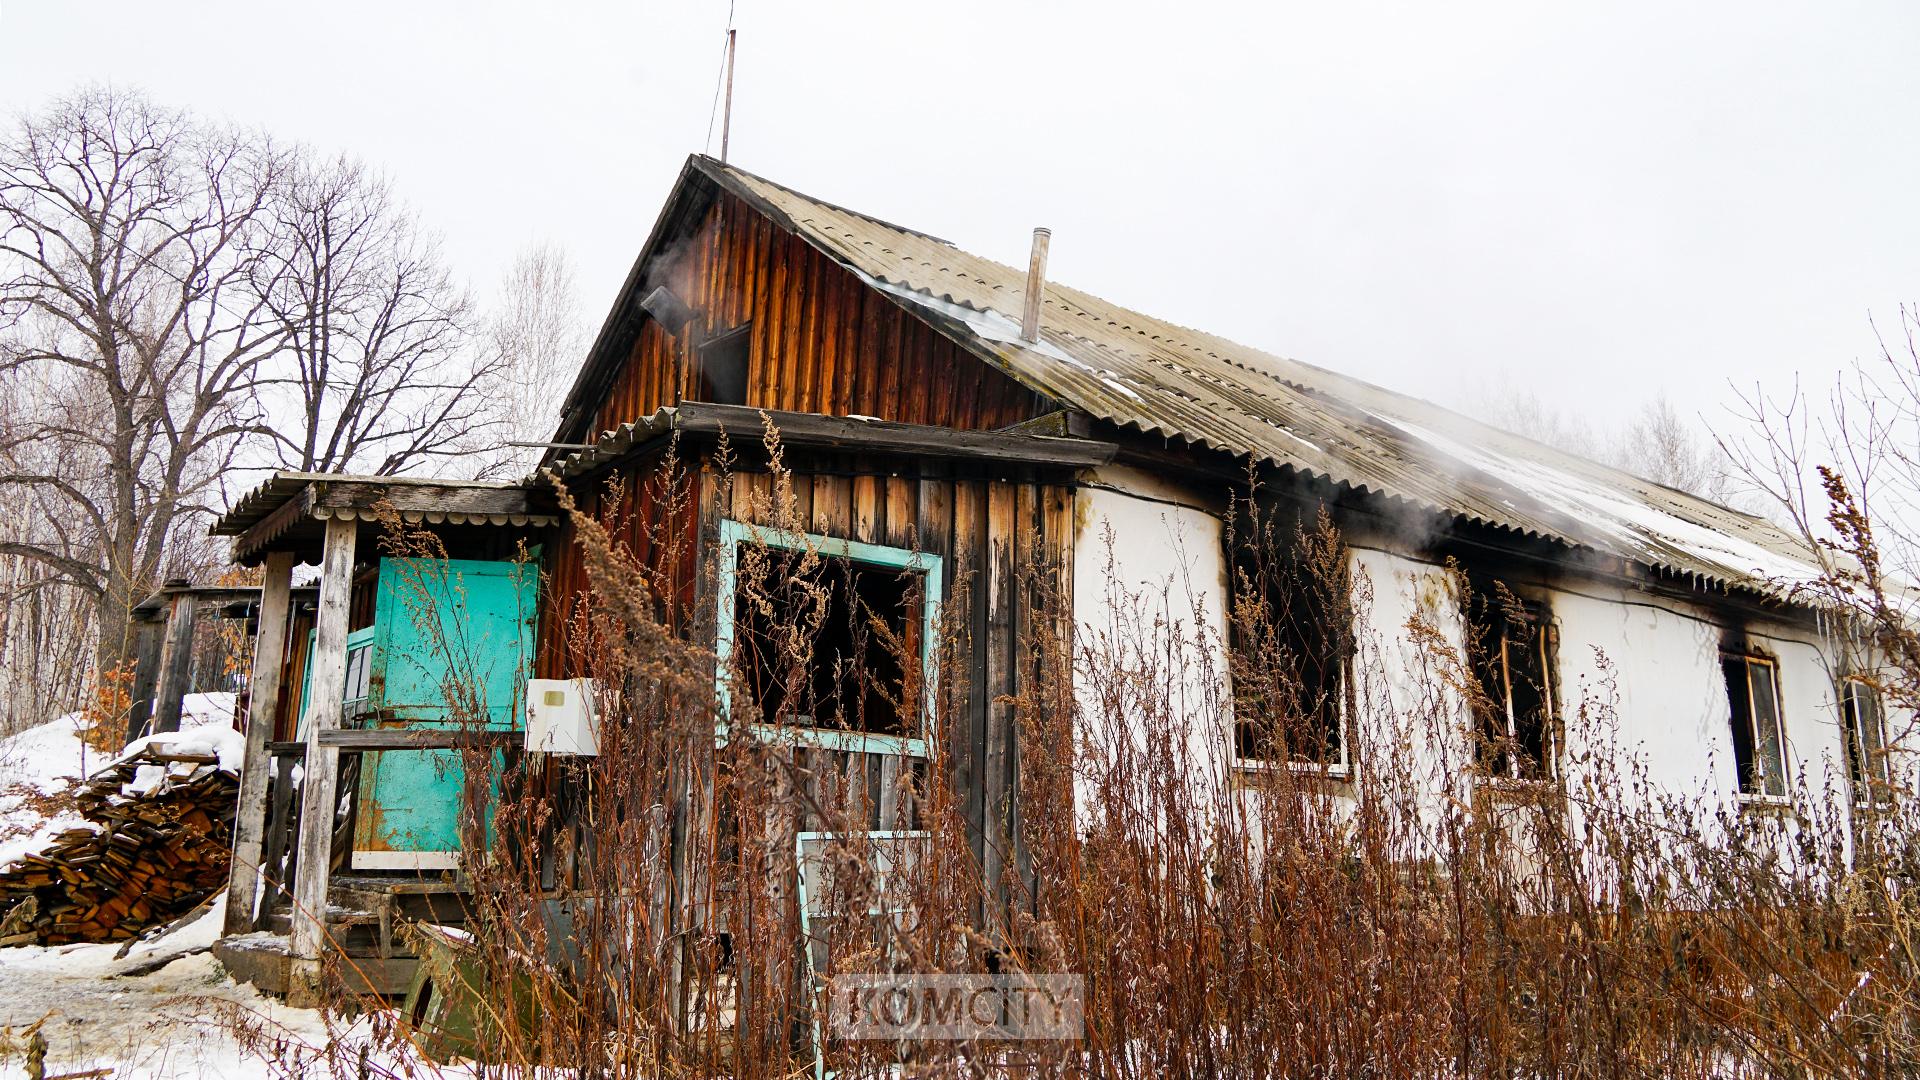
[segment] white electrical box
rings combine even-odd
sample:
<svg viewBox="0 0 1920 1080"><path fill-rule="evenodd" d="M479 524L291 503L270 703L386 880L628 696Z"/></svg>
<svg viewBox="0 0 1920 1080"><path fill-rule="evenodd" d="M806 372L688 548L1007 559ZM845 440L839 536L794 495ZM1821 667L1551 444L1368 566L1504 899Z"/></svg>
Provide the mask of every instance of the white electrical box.
<svg viewBox="0 0 1920 1080"><path fill-rule="evenodd" d="M599 727L595 701L594 680L584 678L567 680L529 679L527 694L528 714L525 735L525 749L531 752L592 756L598 754Z"/></svg>

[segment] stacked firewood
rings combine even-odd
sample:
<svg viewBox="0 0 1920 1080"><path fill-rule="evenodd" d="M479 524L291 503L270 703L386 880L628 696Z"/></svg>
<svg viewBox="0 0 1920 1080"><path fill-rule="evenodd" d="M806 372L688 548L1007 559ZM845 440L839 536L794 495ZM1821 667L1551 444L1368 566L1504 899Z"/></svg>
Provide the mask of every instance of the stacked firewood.
<svg viewBox="0 0 1920 1080"><path fill-rule="evenodd" d="M150 748L104 769L83 784L77 794L77 809L95 828L73 828L57 835L49 847L0 869L0 946L125 940L190 911L227 882L238 781L210 755L165 753Z"/></svg>

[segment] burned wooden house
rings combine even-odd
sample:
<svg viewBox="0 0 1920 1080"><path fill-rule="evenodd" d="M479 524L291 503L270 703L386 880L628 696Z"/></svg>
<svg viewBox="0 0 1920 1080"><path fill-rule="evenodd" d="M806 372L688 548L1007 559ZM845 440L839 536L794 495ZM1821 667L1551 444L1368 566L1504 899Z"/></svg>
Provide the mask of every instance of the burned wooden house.
<svg viewBox="0 0 1920 1080"><path fill-rule="evenodd" d="M1585 685L1617 675L1622 727L1666 779L1761 804L1826 759L1861 784L1883 767L1881 721L1865 684L1847 681L1810 610L1783 598L1778 584L1815 573L1797 542L1764 520L1489 428L1416 399L1134 312L1044 279L1046 235L1023 271L698 156L690 158L581 368L541 475L508 485L281 473L220 520L238 562L266 567L229 930L287 927L295 968L316 961L334 922L362 920L386 947L393 918L427 914L458 888L448 782L429 762L477 739L541 754L523 735L529 679L565 681L585 674L565 629L592 587L576 524L560 505L555 479L696 617L722 662L749 666L750 620L737 609L729 569L742 551L808 547L850 566L844 603L896 613L895 637L930 658L944 626L964 625L966 689L942 751L982 837L1011 812L1021 756L1010 706L1038 610L1017 582L1036 568L1052 578L1071 624L1092 635L1172 582L1181 590L1181 624L1201 650L1230 648L1231 509L1257 480L1256 504L1297 521L1324 511L1342 533L1348 571L1369 581L1367 606L1320 611L1293 645L1323 703L1314 739L1273 740L1221 720L1217 739L1195 749L1226 776L1276 769L1311 772L1335 787L1369 782L1346 641L1371 636L1388 692L1418 663L1398 641L1410 616L1424 611L1464 647L1481 583L1497 578L1513 596L1475 666L1494 708L1461 720L1498 748L1479 762L1490 779L1550 782L1560 768L1559 722ZM379 529L396 518L437 535L466 636L487 642L488 730L453 730L396 580L411 564L378 548ZM901 703L799 718L797 739L879 785L929 754L918 708ZM763 520L773 476L754 448L776 428L793 497L786 521ZM688 478L684 498L654 498L646 481L671 453ZM298 563L322 568L311 611L286 599ZM359 805L353 828L337 838L327 811L345 799ZM745 674L770 716L782 692ZM370 986L390 991L395 977L369 960ZM1005 853L981 843L988 876Z"/></svg>

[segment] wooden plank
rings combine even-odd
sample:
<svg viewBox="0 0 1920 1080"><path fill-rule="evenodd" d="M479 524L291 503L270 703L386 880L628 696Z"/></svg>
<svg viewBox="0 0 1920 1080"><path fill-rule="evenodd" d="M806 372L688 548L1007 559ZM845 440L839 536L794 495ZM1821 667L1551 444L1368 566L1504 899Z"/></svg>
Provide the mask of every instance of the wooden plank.
<svg viewBox="0 0 1920 1080"><path fill-rule="evenodd" d="M869 369L877 382L872 414L888 420L901 420L899 404L901 375L904 350L902 336L903 329L908 320L896 306L886 311L880 325L882 339L878 347L869 353Z"/></svg>
<svg viewBox="0 0 1920 1080"><path fill-rule="evenodd" d="M760 319L764 322L764 352L759 374L761 382L749 398L747 404L768 408L780 408L779 399L780 366L786 352L783 320L787 281L785 232L776 228L768 234L766 246L767 283L762 298Z"/></svg>
<svg viewBox="0 0 1920 1080"><path fill-rule="evenodd" d="M758 513L753 501L753 486L749 473L735 472L726 477L725 516L730 519L751 524L759 524Z"/></svg>
<svg viewBox="0 0 1920 1080"><path fill-rule="evenodd" d="M953 485L951 478L943 474L938 465L923 462L920 477L914 482L918 489L915 495L916 524L915 531L918 550L947 557L952 551L952 507ZM950 589L953 582L953 575L948 573L945 584Z"/></svg>
<svg viewBox="0 0 1920 1080"><path fill-rule="evenodd" d="M511 485L489 486L449 483L425 483L407 480L384 481L372 480L345 481L336 480L315 484L314 507L321 510L346 509L370 511L383 504L391 505L395 510L468 515L507 515L552 513L551 505L540 500L540 489Z"/></svg>
<svg viewBox="0 0 1920 1080"><path fill-rule="evenodd" d="M165 638L164 623L143 621L134 624L135 646L135 664L133 684L130 690L130 705L127 719L126 742L130 743L146 734L154 711L154 703L160 676L162 647Z"/></svg>
<svg viewBox="0 0 1920 1080"><path fill-rule="evenodd" d="M820 362L818 338L822 313L820 255L809 247L802 247L799 254L802 270L799 276L800 318L796 319L798 344L795 360L795 375L789 407L797 411L814 412L822 411L816 391Z"/></svg>
<svg viewBox="0 0 1920 1080"><path fill-rule="evenodd" d="M787 478L788 496L779 519L780 527L795 531L808 531L811 527L813 495L813 475L804 473L793 473Z"/></svg>
<svg viewBox="0 0 1920 1080"><path fill-rule="evenodd" d="M902 359L901 368L903 381L899 414L901 419L915 423L931 425L932 421L929 403L935 391L927 362L928 354L934 349L939 338L935 331L917 319L911 319L906 321L910 331L911 344Z"/></svg>
<svg viewBox="0 0 1920 1080"><path fill-rule="evenodd" d="M987 607L987 580L983 567L987 561L987 501L985 487L979 480L956 480L953 492L953 563L966 582L966 611L955 613L948 623L965 636L956 645L956 668L965 672L964 712L950 721L951 755L956 796L962 803L975 859L984 865L986 832L983 769L985 753Z"/></svg>
<svg viewBox="0 0 1920 1080"><path fill-rule="evenodd" d="M810 517L811 531L817 534L845 538L847 534L845 523L850 520L851 478L816 473L813 477L813 497Z"/></svg>
<svg viewBox="0 0 1920 1080"><path fill-rule="evenodd" d="M907 550L918 550L917 533L918 518L916 504L917 482L912 478L895 475L884 478L884 542L890 546Z"/></svg>
<svg viewBox="0 0 1920 1080"><path fill-rule="evenodd" d="M776 233L770 249L774 262L774 280L769 292L769 312L772 319L771 333L774 349L768 371L769 387L762 404L775 409L788 409L796 345L795 325L798 321L795 280L798 269L793 258L796 247L803 243L797 235L782 230Z"/></svg>
<svg viewBox="0 0 1920 1080"><path fill-rule="evenodd" d="M280 684L284 666L289 622L291 574L295 559L292 552L271 552L266 558L251 673L248 685L248 714L245 734L246 748L240 778L223 934L251 933L259 914L256 902L268 812L271 760L265 749L276 728Z"/></svg>
<svg viewBox="0 0 1920 1080"><path fill-rule="evenodd" d="M524 740L524 732L509 730L480 730L408 728L377 728L373 729L328 729L317 732L315 737L319 746L348 752L367 752L392 750L485 748L516 746Z"/></svg>
<svg viewBox="0 0 1920 1080"><path fill-rule="evenodd" d="M321 582L309 683L311 696L306 721L308 750L305 761L290 944L292 964L289 1001L299 1007L311 1007L319 1002L325 934L324 923L338 787L340 750L319 743L320 732L340 727L346 671L346 639L357 523L335 519L326 522L321 571Z"/></svg>
<svg viewBox="0 0 1920 1080"><path fill-rule="evenodd" d="M178 732L181 720L184 696L191 678L194 627L197 605L190 593L177 593L172 597L160 662L160 677L153 718L152 731L157 732Z"/></svg>
<svg viewBox="0 0 1920 1080"><path fill-rule="evenodd" d="M981 775L986 843L982 865L992 898L1004 900L1003 877L1010 857L1008 828L1011 805L1010 760L1014 724L1009 697L1016 689L1012 611L1015 605L1016 490L1012 484L990 482L987 493L987 559L984 569L987 616L985 651L985 717Z"/></svg>
<svg viewBox="0 0 1920 1080"><path fill-rule="evenodd" d="M1015 488L1015 529L1013 537L1013 621L1011 647L1013 657L1011 695L1029 695L1035 691L1039 654L1034 635L1034 603L1042 591L1040 577L1045 569L1034 561L1045 557L1040 550L1042 505L1038 486L1024 482ZM1006 784L1008 793L1008 827L1013 863L1013 880L1019 891L1014 904L1031 911L1034 893L1031 859L1023 834L1023 819L1020 795L1020 761L1021 731L1017 710L1008 709Z"/></svg>
<svg viewBox="0 0 1920 1080"><path fill-rule="evenodd" d="M852 538L863 543L879 543L882 518L884 514L884 505L881 500L881 488L879 478L871 475L861 475L852 478Z"/></svg>
<svg viewBox="0 0 1920 1080"><path fill-rule="evenodd" d="M903 758L899 755L868 755L877 759L878 770L876 808L874 827L879 830L891 830L903 827L899 817L901 803L899 786L901 781Z"/></svg>
<svg viewBox="0 0 1920 1080"><path fill-rule="evenodd" d="M822 261L817 306L819 310L815 372L811 390L811 412L834 413L835 388L839 373L850 361L843 351L844 308L847 300L846 284L848 275L841 267Z"/></svg>
<svg viewBox="0 0 1920 1080"><path fill-rule="evenodd" d="M1089 467L1110 463L1119 452L1116 444L1094 440L975 431L800 413L773 411L769 414L781 434L783 445L799 448L839 450L864 454L893 453L916 458L928 457L975 460L1034 466ZM712 436L727 430L737 441L742 431L759 431L761 424L757 409L702 403L687 403L678 410L674 423L683 434Z"/></svg>
<svg viewBox="0 0 1920 1080"><path fill-rule="evenodd" d="M797 233L789 234L787 256L789 277L787 286L788 294L784 307L784 337L788 344L786 355L782 359L782 387L781 408L796 411L808 411L803 396L803 388L806 375L806 321L811 279L810 258L812 250Z"/></svg>
<svg viewBox="0 0 1920 1080"><path fill-rule="evenodd" d="M869 290L843 269L835 274L841 281L841 299L837 306L837 356L829 405L821 411L836 415L844 415L851 411L850 402L855 379L862 364L861 335L863 297Z"/></svg>

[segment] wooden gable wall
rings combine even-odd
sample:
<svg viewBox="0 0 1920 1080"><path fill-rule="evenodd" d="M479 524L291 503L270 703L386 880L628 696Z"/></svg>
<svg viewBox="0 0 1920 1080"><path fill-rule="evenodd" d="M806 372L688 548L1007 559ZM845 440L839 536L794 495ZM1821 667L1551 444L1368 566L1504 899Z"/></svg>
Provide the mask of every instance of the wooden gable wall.
<svg viewBox="0 0 1920 1080"><path fill-rule="evenodd" d="M906 422L971 429L995 429L1046 412L1044 399L972 355L739 198L723 191L715 198L698 227L642 289L664 283L696 313L676 335L648 318L595 413L593 432L605 431L678 403L696 383L689 359L698 343L751 323L746 406L839 415L859 414Z"/></svg>

